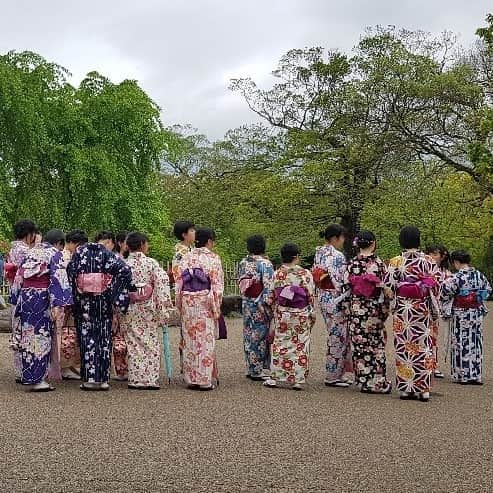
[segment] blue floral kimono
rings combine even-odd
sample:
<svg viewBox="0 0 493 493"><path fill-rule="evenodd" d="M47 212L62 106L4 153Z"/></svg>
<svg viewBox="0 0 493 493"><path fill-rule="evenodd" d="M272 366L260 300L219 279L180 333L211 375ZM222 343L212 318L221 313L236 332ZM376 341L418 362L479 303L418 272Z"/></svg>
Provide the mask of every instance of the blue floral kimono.
<svg viewBox="0 0 493 493"><path fill-rule="evenodd" d="M15 281L12 286L11 299L15 301L15 316L19 321L15 328L13 341L14 349L21 354L22 371L21 378L23 384L38 384L46 378L48 371L52 346L52 337L56 337L56 330L51 315L51 308L67 306L72 303L71 291L63 265L62 253L49 244L44 243L30 249L17 272Z"/></svg>
<svg viewBox="0 0 493 493"><path fill-rule="evenodd" d="M452 377L459 382L481 381L482 377L483 345L483 319L487 312L485 301L491 293L492 289L486 277L480 272L472 267L461 270L446 280L442 286L441 296L445 318L451 318L450 332L451 370ZM465 308L460 299L472 295L477 301L472 303L477 307Z"/></svg>
<svg viewBox="0 0 493 493"><path fill-rule="evenodd" d="M109 381L110 373L112 342L112 325L114 308L126 313L129 303L128 290L131 283L131 270L125 262L100 244L90 243L78 248L67 267L67 272L73 291L74 304L73 311L80 346L81 360L81 377L84 382L100 383ZM82 294L77 287L77 277L81 274L98 273L111 275L111 282L108 288L101 294Z"/></svg>
<svg viewBox="0 0 493 493"><path fill-rule="evenodd" d="M242 294L242 309L244 325L244 350L247 369L247 374L252 377L260 377L265 369L270 369L270 346L267 341L272 315L271 309L267 303L271 297L274 285L274 271L272 263L264 257L255 255L249 255L240 262L238 275L239 273L240 282L253 281L260 283L261 291L255 298Z"/></svg>

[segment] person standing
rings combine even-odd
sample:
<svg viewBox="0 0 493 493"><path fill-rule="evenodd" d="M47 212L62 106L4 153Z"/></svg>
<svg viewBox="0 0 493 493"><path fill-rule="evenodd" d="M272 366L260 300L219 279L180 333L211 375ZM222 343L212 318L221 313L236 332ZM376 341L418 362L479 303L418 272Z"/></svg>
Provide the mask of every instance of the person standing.
<svg viewBox="0 0 493 493"><path fill-rule="evenodd" d="M82 390L108 390L111 363L113 314L117 311L124 313L127 311L129 302L128 291L131 284L131 271L124 261L111 252L102 243L88 243L78 247L67 267L67 271L74 297L73 310L78 339L80 344L81 363Z"/></svg>
<svg viewBox="0 0 493 493"><path fill-rule="evenodd" d="M52 352L53 339L56 335L55 321L57 308L72 305L72 294L63 264L61 249L64 238L63 233L57 230L47 232L43 242L30 249L17 271L15 285L20 288L16 296L15 315L20 323L16 326L17 338L17 350L21 353L22 369L22 384L30 386L30 390L34 392L45 392L55 389L47 382L47 378Z"/></svg>
<svg viewBox="0 0 493 493"><path fill-rule="evenodd" d="M242 295L242 308L244 329L243 334L244 350L247 369L247 378L254 380L262 380L268 377L267 371L270 367L270 346L268 339L272 315L271 308L268 303L272 296L274 271L272 263L265 256L265 239L259 235L254 235L247 239L248 256L240 262L238 274L240 291Z"/></svg>
<svg viewBox="0 0 493 493"><path fill-rule="evenodd" d="M451 260L455 269L456 273L444 282L441 293L444 306L444 317L451 320L450 330L451 342L451 373L454 380L458 383L466 385L483 385L483 374L482 370L483 356L483 321L488 311L485 302L491 294L492 289L487 279L482 273L471 266L471 257L466 251L454 251L451 256Z"/></svg>
<svg viewBox="0 0 493 493"><path fill-rule="evenodd" d="M311 330L315 322L314 295L315 288L310 271L299 266L300 256L300 250L296 245L288 243L281 248L281 256L283 264L274 274L274 290L271 296L271 301L274 307L274 334L272 348L271 377L264 382L265 387L276 387L278 382L287 383L294 390L302 390L302 386L305 382L309 372L309 359L311 336Z"/></svg>
<svg viewBox="0 0 493 493"><path fill-rule="evenodd" d="M426 402L430 399L433 371L435 367L435 360L433 352L432 325L439 315L439 310L437 298L439 289L438 282L440 274L437 265L430 257L419 251L420 243L420 231L415 227L409 226L402 229L399 236L399 241L404 253L391 260L385 279L385 285L388 290L388 295L393 297L393 321L394 345L396 356L396 372L397 388L400 392L400 398L404 400L416 399Z"/></svg>
<svg viewBox="0 0 493 493"><path fill-rule="evenodd" d="M159 378L160 374L161 348L160 337L161 327L167 323L171 304L169 282L167 274L154 259L147 257L149 242L147 236L137 232L129 233L126 241L129 253L126 261L132 272L132 282L134 291L129 292L130 302L128 313L120 318L122 330L125 335L128 351L128 387L132 389L155 390L160 388Z"/></svg>
<svg viewBox="0 0 493 493"><path fill-rule="evenodd" d="M183 340L183 370L185 381L189 388L207 391L215 388L213 381L218 379L217 364L215 350L215 341L219 334L219 320L221 316L221 307L224 288L224 277L220 257L213 252L215 241L215 232L210 229L199 229L196 233L196 248L185 254L178 265L176 281L176 305L181 315L182 332Z"/></svg>
<svg viewBox="0 0 493 493"><path fill-rule="evenodd" d="M341 304L342 287L347 264L344 254L340 251L344 246L346 235L346 229L342 226L334 224L327 227L321 235L327 243L316 250L312 272L315 284L318 291L320 307L326 325L327 335L326 371L325 386L349 387L351 380L347 377L353 371L347 318Z"/></svg>
<svg viewBox="0 0 493 493"><path fill-rule="evenodd" d="M349 292L349 297L343 302L348 311L349 330L352 346L353 365L356 383L361 386L361 393L380 393L387 394L391 392L392 388L391 382L386 378L386 362L385 347L386 341L385 322L389 314L389 299L384 295L383 287L386 271L385 263L376 255L376 237L371 231L360 231L354 239L354 244L359 253L349 262L346 270L343 290Z"/></svg>

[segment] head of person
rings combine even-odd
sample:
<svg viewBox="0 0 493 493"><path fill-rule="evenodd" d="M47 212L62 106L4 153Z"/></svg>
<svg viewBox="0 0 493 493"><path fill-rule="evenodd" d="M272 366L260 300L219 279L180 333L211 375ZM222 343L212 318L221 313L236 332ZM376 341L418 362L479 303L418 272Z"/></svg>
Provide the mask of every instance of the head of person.
<svg viewBox="0 0 493 493"><path fill-rule="evenodd" d="M103 245L107 250L112 251L115 249L116 240L115 236L112 232L107 230L103 230L98 233L95 238L95 242Z"/></svg>
<svg viewBox="0 0 493 493"><path fill-rule="evenodd" d="M358 233L354 239L353 243L356 248L360 251L367 251L374 252L376 249L376 238L373 232L364 230Z"/></svg>
<svg viewBox="0 0 493 493"><path fill-rule="evenodd" d="M149 250L149 238L145 234L138 232L133 232L128 234L126 238L126 244L128 249L130 253L141 252L147 254Z"/></svg>
<svg viewBox="0 0 493 493"><path fill-rule="evenodd" d="M441 269L449 269L450 255L446 247L442 245L431 245L426 247L425 253L431 257L439 267Z"/></svg>
<svg viewBox="0 0 493 493"><path fill-rule="evenodd" d="M27 220L19 220L14 226L14 236L16 240L25 242L27 245L31 246L35 244L36 238L38 231L37 227L33 221Z"/></svg>
<svg viewBox="0 0 493 493"><path fill-rule="evenodd" d="M327 244L331 245L337 249L342 249L344 245L346 237L347 231L345 227L338 224L330 224L324 231L320 233L320 236L326 240Z"/></svg>
<svg viewBox="0 0 493 493"><path fill-rule="evenodd" d="M51 245L60 251L64 249L66 240L66 237L62 230L56 229L52 229L47 232L43 237L43 241Z"/></svg>
<svg viewBox="0 0 493 493"><path fill-rule="evenodd" d="M123 255L125 252L127 247L126 246L126 239L129 233L126 231L120 231L116 236L115 241L115 251Z"/></svg>
<svg viewBox="0 0 493 493"><path fill-rule="evenodd" d="M285 264L298 264L300 261L300 251L299 247L295 244L291 243L287 243L282 246L280 251L282 262Z"/></svg>
<svg viewBox="0 0 493 493"><path fill-rule="evenodd" d="M419 229L413 226L407 226L402 228L399 235L399 242L401 247L405 250L418 249L421 243L421 234Z"/></svg>
<svg viewBox="0 0 493 493"><path fill-rule="evenodd" d="M182 242L189 246L194 245L196 238L196 231L195 226L192 222L186 221L177 221L174 226L173 232L178 241Z"/></svg>
<svg viewBox="0 0 493 493"><path fill-rule="evenodd" d="M248 236L247 241L246 240L248 253L252 255L264 255L266 248L266 242L263 236L259 235L253 235L249 237Z"/></svg>
<svg viewBox="0 0 493 493"><path fill-rule="evenodd" d="M210 251L214 248L216 237L214 230L207 228L199 228L195 233L195 246L198 248L208 248Z"/></svg>
<svg viewBox="0 0 493 493"><path fill-rule="evenodd" d="M463 250L453 251L450 257L452 264L456 270L460 270L467 267L471 264L471 255L467 251Z"/></svg>
<svg viewBox="0 0 493 493"><path fill-rule="evenodd" d="M80 230L73 230L66 235L65 242L66 248L72 253L74 253L78 247L87 243L88 241L88 236L84 231Z"/></svg>

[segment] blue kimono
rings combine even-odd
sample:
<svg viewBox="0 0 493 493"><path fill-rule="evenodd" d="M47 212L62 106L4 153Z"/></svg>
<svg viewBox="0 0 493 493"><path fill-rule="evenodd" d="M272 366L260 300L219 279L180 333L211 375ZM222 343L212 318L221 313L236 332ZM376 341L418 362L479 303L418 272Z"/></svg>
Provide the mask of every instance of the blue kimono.
<svg viewBox="0 0 493 493"><path fill-rule="evenodd" d="M73 311L80 346L81 362L81 375L83 382L96 383L108 382L110 377L111 352L112 348L112 332L113 312L115 308L126 314L129 303L128 291L131 284L131 270L125 262L100 244L89 243L78 248L67 267L68 276L72 287L74 300ZM102 294L82 294L77 287L77 279L79 274L98 273L111 275L111 282L108 288Z"/></svg>

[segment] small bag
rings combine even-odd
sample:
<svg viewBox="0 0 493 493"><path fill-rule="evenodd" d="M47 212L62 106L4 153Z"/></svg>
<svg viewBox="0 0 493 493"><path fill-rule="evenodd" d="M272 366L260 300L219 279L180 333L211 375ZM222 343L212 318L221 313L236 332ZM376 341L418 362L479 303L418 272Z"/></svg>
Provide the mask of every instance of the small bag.
<svg viewBox="0 0 493 493"><path fill-rule="evenodd" d="M218 340L222 340L227 339L227 328L223 314L222 316L221 314L218 320Z"/></svg>
<svg viewBox="0 0 493 493"><path fill-rule="evenodd" d="M135 283L134 286L136 289L136 291L129 291L129 298L132 303L143 303L151 299L153 294L154 288L151 283Z"/></svg>
<svg viewBox="0 0 493 493"><path fill-rule="evenodd" d="M83 273L78 275L76 280L76 284L78 291L82 294L101 295L108 289L112 281L112 277L110 274L96 273Z"/></svg>
<svg viewBox="0 0 493 493"><path fill-rule="evenodd" d="M320 267L314 267L312 270L312 274L314 281L316 287L323 290L331 290L335 289L334 285L332 281L328 272Z"/></svg>

